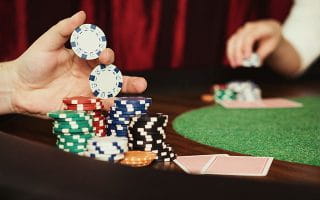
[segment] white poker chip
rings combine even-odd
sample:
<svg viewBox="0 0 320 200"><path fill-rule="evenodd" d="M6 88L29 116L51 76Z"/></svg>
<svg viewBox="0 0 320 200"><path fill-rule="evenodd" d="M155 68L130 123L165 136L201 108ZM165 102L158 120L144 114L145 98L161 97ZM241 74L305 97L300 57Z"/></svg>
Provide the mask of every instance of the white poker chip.
<svg viewBox="0 0 320 200"><path fill-rule="evenodd" d="M101 52L106 48L107 44L106 37L104 33L98 26L91 24L83 24L74 30L71 36L70 41L71 46L76 55L83 59L90 60L98 58Z"/></svg>
<svg viewBox="0 0 320 200"><path fill-rule="evenodd" d="M105 99L105 98L109 98L114 97L120 92L123 84L123 79L121 71L114 65L111 64L109 65L100 64L95 67L92 71L89 77L89 81L92 92L94 96Z"/></svg>
<svg viewBox="0 0 320 200"><path fill-rule="evenodd" d="M242 65L244 67L251 68L249 67L254 67L256 68L261 67L261 63L259 55L256 53L252 53L250 57L246 59L243 60Z"/></svg>

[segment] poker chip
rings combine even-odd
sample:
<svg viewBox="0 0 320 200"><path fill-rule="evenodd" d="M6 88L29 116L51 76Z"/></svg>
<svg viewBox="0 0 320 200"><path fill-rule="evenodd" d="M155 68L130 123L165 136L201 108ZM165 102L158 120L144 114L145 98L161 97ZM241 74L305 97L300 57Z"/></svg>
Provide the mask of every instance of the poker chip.
<svg viewBox="0 0 320 200"><path fill-rule="evenodd" d="M150 165L152 161L156 158L156 154L151 152L139 151L130 151L126 152L124 157L123 160L120 161L121 164L130 166L135 167L141 167L145 166Z"/></svg>
<svg viewBox="0 0 320 200"><path fill-rule="evenodd" d="M105 108L101 105L97 105L99 106L95 105L89 106L78 105L76 106L67 106L66 105L65 110L72 110L83 111L98 110Z"/></svg>
<svg viewBox="0 0 320 200"><path fill-rule="evenodd" d="M73 97L65 98L63 100L63 103L68 105L72 104L70 105L86 104L91 104L100 103L102 102L101 99L93 97L77 96Z"/></svg>
<svg viewBox="0 0 320 200"><path fill-rule="evenodd" d="M242 65L244 67L254 67L256 68L261 67L261 61L259 55L256 53L252 53L250 57L246 59L243 60Z"/></svg>
<svg viewBox="0 0 320 200"><path fill-rule="evenodd" d="M85 128L89 126L92 126L92 122L90 125L90 123L76 124L72 124L64 125L66 124L53 123L53 127L59 129L78 129Z"/></svg>
<svg viewBox="0 0 320 200"><path fill-rule="evenodd" d="M121 72L116 66L111 64L109 65L100 64L95 67L92 71L89 77L89 81L90 87L94 96L104 99L107 98L115 97L121 90L123 82L123 80Z"/></svg>
<svg viewBox="0 0 320 200"><path fill-rule="evenodd" d="M60 110L58 111L50 112L46 115L49 117L54 119L58 119L75 118L80 118L85 117L87 116L85 112L68 111L64 111Z"/></svg>
<svg viewBox="0 0 320 200"><path fill-rule="evenodd" d="M90 60L98 58L101 52L106 48L107 44L106 36L105 35L101 29L97 26L92 24L82 24L82 25L75 29L72 34L70 40L71 47L73 51L74 51L76 55L83 59Z"/></svg>
<svg viewBox="0 0 320 200"><path fill-rule="evenodd" d="M77 129L63 128L53 128L53 132L56 133L88 133L93 130L93 129L92 125L91 127L86 127Z"/></svg>
<svg viewBox="0 0 320 200"><path fill-rule="evenodd" d="M53 119L56 121L60 123L61 122L72 122L70 123L81 121L86 121L90 122L91 121L92 123L92 119L91 116L85 116L83 117L71 117L63 118L59 118Z"/></svg>
<svg viewBox="0 0 320 200"><path fill-rule="evenodd" d="M152 102L152 98L147 97L143 97L137 96L139 97L127 97L115 98L114 103L117 105L125 105L129 104L134 105L142 105L149 104L149 106Z"/></svg>

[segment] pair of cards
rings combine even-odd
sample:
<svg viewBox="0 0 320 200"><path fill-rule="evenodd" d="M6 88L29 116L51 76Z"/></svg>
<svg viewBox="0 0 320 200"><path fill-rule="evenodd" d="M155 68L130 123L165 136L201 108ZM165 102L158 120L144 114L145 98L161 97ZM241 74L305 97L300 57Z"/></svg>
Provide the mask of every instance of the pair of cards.
<svg viewBox="0 0 320 200"><path fill-rule="evenodd" d="M178 156L174 162L187 173L194 174L204 174L227 175L250 176L266 176L269 170L272 163L273 159L272 157L262 157L240 156L230 156L226 154L214 154L212 155L204 155L182 156Z"/></svg>
<svg viewBox="0 0 320 200"><path fill-rule="evenodd" d="M283 98L265 98L267 99L263 99L254 101L223 101L219 102L223 107L228 108L241 108L245 109L252 108L250 109L259 108L293 108L300 107L304 106L300 103L290 100Z"/></svg>

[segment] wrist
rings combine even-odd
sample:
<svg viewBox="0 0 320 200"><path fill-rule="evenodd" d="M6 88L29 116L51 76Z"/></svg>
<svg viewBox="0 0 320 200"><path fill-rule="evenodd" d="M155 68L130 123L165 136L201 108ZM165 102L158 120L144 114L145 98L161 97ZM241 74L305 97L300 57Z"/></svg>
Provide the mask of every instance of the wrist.
<svg viewBox="0 0 320 200"><path fill-rule="evenodd" d="M15 72L15 70L16 66L15 61L8 61L10 62L6 62L0 63L0 114L7 114L16 112L15 107L13 102L13 98L15 93L16 88L15 85L17 81L17 76Z"/></svg>

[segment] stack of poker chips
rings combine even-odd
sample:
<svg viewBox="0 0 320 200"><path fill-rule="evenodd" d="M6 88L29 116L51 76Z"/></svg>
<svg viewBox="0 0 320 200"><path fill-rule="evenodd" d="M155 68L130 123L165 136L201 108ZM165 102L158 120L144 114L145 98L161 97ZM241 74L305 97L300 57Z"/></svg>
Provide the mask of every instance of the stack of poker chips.
<svg viewBox="0 0 320 200"><path fill-rule="evenodd" d="M261 89L254 83L250 81L234 81L227 84L228 89L230 89L234 91L237 95L237 96L236 100L245 101L252 101L259 100L262 98L261 95Z"/></svg>
<svg viewBox="0 0 320 200"><path fill-rule="evenodd" d="M145 114L138 116L133 117L129 125L128 142L129 149L131 150L150 151L157 154L156 159L158 161L162 161L169 162L175 159L176 156L171 147L165 142L166 136L165 132L165 128L167 125L168 119L168 115L164 115L160 113L155 114Z"/></svg>
<svg viewBox="0 0 320 200"><path fill-rule="evenodd" d="M86 112L80 111L54 111L56 112L51 112L47 114L50 118L54 119L53 126L53 134L57 136L57 140L56 144L58 148L63 150L67 152L71 152L73 153L80 154L86 150L87 140L92 138L94 136L92 124L92 118Z"/></svg>
<svg viewBox="0 0 320 200"><path fill-rule="evenodd" d="M92 97L76 96L77 97L72 97L63 99L63 103L65 104L65 110L86 111L88 115L92 117L93 122L92 123L95 134L100 137L106 136L106 121L105 123L106 118L104 114L102 101L101 99Z"/></svg>
<svg viewBox="0 0 320 200"><path fill-rule="evenodd" d="M152 102L152 99L147 97L119 97L114 100L114 104L110 109L109 114L108 112L109 117L107 119L107 132L108 136L110 136L127 137L128 133L128 126L130 122L130 118L134 116L142 114L146 114L148 109Z"/></svg>
<svg viewBox="0 0 320 200"><path fill-rule="evenodd" d="M250 81L234 81L224 85L217 85L219 84L214 85L214 97L217 102L222 101L230 101L234 100L241 101L251 101L260 100L261 98L261 90L257 85Z"/></svg>
<svg viewBox="0 0 320 200"><path fill-rule="evenodd" d="M115 137L112 136L108 137L94 137L87 141L87 151L84 152L83 155L84 156L97 159L98 160L115 162L120 160L124 158L124 153L128 151L128 139L124 137Z"/></svg>

